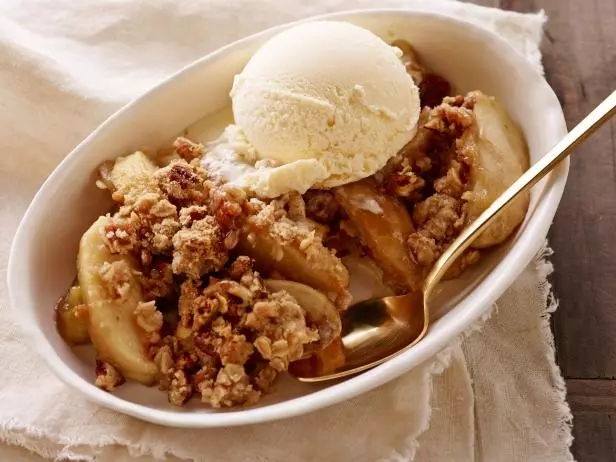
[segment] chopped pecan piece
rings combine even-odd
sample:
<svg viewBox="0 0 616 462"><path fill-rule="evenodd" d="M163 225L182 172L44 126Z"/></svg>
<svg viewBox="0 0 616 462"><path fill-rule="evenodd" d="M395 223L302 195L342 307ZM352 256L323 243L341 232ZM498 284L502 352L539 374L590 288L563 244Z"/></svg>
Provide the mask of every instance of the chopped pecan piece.
<svg viewBox="0 0 616 462"><path fill-rule="evenodd" d="M100 388L106 391L114 391L119 386L123 384L125 380L118 370L106 361L98 360L96 362L96 378L95 385Z"/></svg>

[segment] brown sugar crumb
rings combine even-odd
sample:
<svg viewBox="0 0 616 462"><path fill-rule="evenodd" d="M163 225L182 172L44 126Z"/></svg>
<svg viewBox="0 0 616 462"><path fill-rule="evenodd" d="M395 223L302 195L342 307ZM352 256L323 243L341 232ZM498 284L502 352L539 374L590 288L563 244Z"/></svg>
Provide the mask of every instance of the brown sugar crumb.
<svg viewBox="0 0 616 462"><path fill-rule="evenodd" d="M239 334L232 334L230 337L225 339L216 352L220 357L221 362L223 365L232 364L244 365L248 360L254 351L252 344L248 343L246 336Z"/></svg>
<svg viewBox="0 0 616 462"><path fill-rule="evenodd" d="M293 192L288 194L285 198L286 202L287 213L290 219L295 220L301 220L306 218L306 205L303 197L299 193Z"/></svg>
<svg viewBox="0 0 616 462"><path fill-rule="evenodd" d="M434 181L434 190L439 193L456 198L461 198L464 193L468 188L465 178L468 170L465 165L456 160L452 160L446 174Z"/></svg>
<svg viewBox="0 0 616 462"><path fill-rule="evenodd" d="M424 124L424 128L455 137L460 137L464 131L472 125L474 121L474 116L472 111L474 106L474 98L471 96L467 97L458 96L454 97L444 98L443 103L431 110L429 120Z"/></svg>
<svg viewBox="0 0 616 462"><path fill-rule="evenodd" d="M96 379L95 384L97 387L110 392L114 390L125 382L125 379L117 369L107 362L96 359Z"/></svg>
<svg viewBox="0 0 616 462"><path fill-rule="evenodd" d="M139 247L139 240L136 228L133 223L129 220L118 217L112 217L109 224L104 228L105 238L105 242L112 253L121 254L127 254Z"/></svg>
<svg viewBox="0 0 616 462"><path fill-rule="evenodd" d="M435 239L424 234L416 232L412 234L408 237L408 243L411 254L413 256L413 260L423 266L429 266L433 264L441 253L440 247L437 243Z"/></svg>
<svg viewBox="0 0 616 462"><path fill-rule="evenodd" d="M255 341L255 346L263 358L269 361L270 366L279 372L287 369L290 362L300 359L303 353L303 345L318 340L318 334L313 330L307 329L305 325L304 310L300 307L295 299L285 292L278 292L271 295L268 300L259 301L254 304L252 312L248 314L245 325L262 334Z"/></svg>
<svg viewBox="0 0 616 462"><path fill-rule="evenodd" d="M462 201L443 194L435 194L415 206L413 214L413 220L418 226L417 231L409 236L408 243L413 259L424 266L432 265L446 247L460 232L464 224L465 214Z"/></svg>
<svg viewBox="0 0 616 462"><path fill-rule="evenodd" d="M179 221L182 227L190 227L194 221L198 221L204 219L208 214L208 208L204 205L192 205L190 206L184 207L180 210L179 217Z"/></svg>
<svg viewBox="0 0 616 462"><path fill-rule="evenodd" d="M410 161L405 158L402 162L401 167L399 171L390 175L387 179L386 186L387 191L397 196L405 198L411 198L415 194L426 186L426 181L414 171Z"/></svg>
<svg viewBox="0 0 616 462"><path fill-rule="evenodd" d="M246 274L252 271L252 262L250 258L246 256L240 256L233 261L229 268L229 276L234 280L238 281Z"/></svg>
<svg viewBox="0 0 616 462"><path fill-rule="evenodd" d="M270 391L279 373L276 369L268 365L267 366L261 367L258 371L254 379L255 388L265 393Z"/></svg>
<svg viewBox="0 0 616 462"><path fill-rule="evenodd" d="M461 201L449 196L442 194L434 194L422 202L416 205L413 212L413 219L419 228L437 239L444 239L457 235L463 224L464 217L464 213Z"/></svg>
<svg viewBox="0 0 616 462"><path fill-rule="evenodd" d="M173 294L174 288L173 273L171 263L161 258L158 258L147 265L150 268L142 274L140 278L140 281L144 291L144 295L146 299L164 298Z"/></svg>
<svg viewBox="0 0 616 462"><path fill-rule="evenodd" d="M173 373L168 393L168 398L170 403L176 406L181 406L187 402L191 397L193 392L192 387L188 380L184 371L178 370Z"/></svg>
<svg viewBox="0 0 616 462"><path fill-rule="evenodd" d="M111 299L118 299L122 300L126 299L131 289L131 283L134 279L133 270L125 260L119 260L111 262L106 262L99 268L99 274L101 281L105 287L108 294Z"/></svg>
<svg viewBox="0 0 616 462"><path fill-rule="evenodd" d="M475 123L473 111L475 98L472 93L466 96L446 97L433 108L424 108L420 118L420 125L417 135L386 168L381 183L389 193L402 198L409 207L416 230L407 239L408 248L413 261L427 267L433 265L447 247L458 235L463 228L466 220L467 194L470 188L469 174L475 146L465 141L467 133L473 128ZM451 274L475 262L480 256L477 251L469 251L459 259L456 268L451 269Z"/></svg>
<svg viewBox="0 0 616 462"><path fill-rule="evenodd" d="M166 194L170 201L181 203L191 202L196 203L204 203L208 196L209 192L206 185L208 179L207 174L202 168L189 164L183 160L179 160L171 163L167 166L158 170L154 175L162 191Z"/></svg>
<svg viewBox="0 0 616 462"><path fill-rule="evenodd" d="M154 361L158 369L162 374L167 375L173 372L174 366L173 353L169 345L165 345L159 348L154 356Z"/></svg>
<svg viewBox="0 0 616 462"><path fill-rule="evenodd" d="M219 371L215 381L211 380L207 380L201 383L200 389L202 401L209 404L214 408L229 407L236 405L250 405L256 403L260 396L260 392L254 389L249 377L246 373L243 367L233 364L228 364Z"/></svg>
<svg viewBox="0 0 616 462"><path fill-rule="evenodd" d="M247 202L247 197L245 192L241 189L227 185L223 185L222 187L213 189L211 193L209 204L212 214L216 219L218 223L225 232L238 228L241 220L245 214L245 210Z"/></svg>
<svg viewBox="0 0 616 462"><path fill-rule="evenodd" d="M201 157L204 152L204 148L203 144L199 143L195 143L188 139L183 137L179 137L174 141L173 146L175 151L179 157L188 162L190 162L195 159Z"/></svg>
<svg viewBox="0 0 616 462"><path fill-rule="evenodd" d="M224 237L218 224L213 217L209 216L194 222L190 228L183 228L172 237L173 247L173 254L172 269L175 274L185 274L196 279L210 272L221 270L228 258L227 250L224 244Z"/></svg>
<svg viewBox="0 0 616 462"><path fill-rule="evenodd" d="M221 303L219 299L215 298L210 299L202 296L200 289L200 282L189 279L181 284L181 289L178 305L179 314L181 326L197 331L211 322L217 314Z"/></svg>
<svg viewBox="0 0 616 462"><path fill-rule="evenodd" d="M161 340L160 333L163 323L163 316L161 312L156 309L155 301L150 301L148 302L139 302L134 312L136 324L146 333L146 338L150 344L156 344Z"/></svg>
<svg viewBox="0 0 616 462"><path fill-rule="evenodd" d="M171 219L167 218L158 223L154 223L149 230L144 233L144 236L150 241L146 244L151 250L151 251L157 254L166 254L170 253L173 247L173 238L179 231L181 227L179 223L176 219Z"/></svg>
<svg viewBox="0 0 616 462"><path fill-rule="evenodd" d="M162 199L157 193L149 193L141 196L136 200L133 206L133 210L139 215L141 219L147 222L152 222L158 219L173 217L177 216L177 207L166 199Z"/></svg>

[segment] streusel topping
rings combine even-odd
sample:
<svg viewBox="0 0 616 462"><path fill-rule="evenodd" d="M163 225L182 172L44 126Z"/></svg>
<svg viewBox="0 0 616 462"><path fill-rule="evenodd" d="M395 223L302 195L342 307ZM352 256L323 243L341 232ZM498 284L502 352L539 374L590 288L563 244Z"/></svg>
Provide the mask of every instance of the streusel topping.
<svg viewBox="0 0 616 462"><path fill-rule="evenodd" d="M123 259L106 264L101 268L101 278L114 298L122 298L130 286L127 281L139 280L146 301L138 304L134 313L136 323L143 332L153 359L160 373L160 387L167 391L170 404L181 405L194 396L215 407L251 404L270 389L278 374L287 370L291 362L302 358L305 346L319 339L316 327L307 325L305 310L286 292L268 292L250 257L234 252L242 233L246 233L247 223L253 223L249 233L267 232L281 246L292 244L301 249L310 261L317 262L321 253L331 260L336 257L322 245L323 233L316 224L307 219L304 201L300 195L289 195L270 202L249 199L244 191L212 180L195 160L203 148L182 137L173 145L180 158L161 168L152 168L140 156L136 160L143 163L138 173L125 182L120 171L103 166L103 180L120 206L104 230L105 243L112 253L138 259L143 270L137 274ZM123 382L120 372L109 363L99 362L97 383L101 388L112 390ZM172 311L162 312L170 306Z"/></svg>

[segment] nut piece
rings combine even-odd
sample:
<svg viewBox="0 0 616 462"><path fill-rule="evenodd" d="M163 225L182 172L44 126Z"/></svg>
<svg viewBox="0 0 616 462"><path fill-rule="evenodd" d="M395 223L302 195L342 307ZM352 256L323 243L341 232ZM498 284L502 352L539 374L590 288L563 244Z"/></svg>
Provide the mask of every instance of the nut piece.
<svg viewBox="0 0 616 462"><path fill-rule="evenodd" d="M173 373L170 387L168 393L169 402L176 406L181 406L187 402L192 396L192 387L188 381L185 372L180 370Z"/></svg>
<svg viewBox="0 0 616 462"><path fill-rule="evenodd" d="M119 386L123 384L125 380L121 373L106 361L98 360L97 358L96 365L96 378L95 385L104 390L109 392L114 391Z"/></svg>
<svg viewBox="0 0 616 462"><path fill-rule="evenodd" d="M185 274L197 280L205 274L222 269L228 258L227 250L224 244L224 237L221 230L214 217L208 216L203 219L194 222L191 227L182 229L173 236L173 256L172 269L175 274Z"/></svg>

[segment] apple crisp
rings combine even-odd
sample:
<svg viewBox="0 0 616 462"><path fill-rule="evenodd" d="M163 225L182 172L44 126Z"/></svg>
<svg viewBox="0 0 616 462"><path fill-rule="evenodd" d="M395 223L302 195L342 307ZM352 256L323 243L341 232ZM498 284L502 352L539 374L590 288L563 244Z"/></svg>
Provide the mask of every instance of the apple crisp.
<svg viewBox="0 0 616 462"><path fill-rule="evenodd" d="M406 69L420 89L422 109L416 135L376 175L328 189L310 189L303 194L292 192L268 199L219 178L205 169L208 147L182 136L153 156L139 151L100 165L97 186L108 191L117 206L108 214L101 217L84 233L79 246L77 282L55 307L59 334L72 346L91 342L97 353L95 385L112 392L128 379L161 388L173 406L181 406L193 398L214 408L254 404L273 388L277 377L284 373L329 373L346 362L340 313L351 304L350 281L352 277L342 257L363 258L387 291L401 294L420 290L428 271L461 231L528 167L528 151L519 129L497 102L478 91L452 97L450 82L428 71L410 45L397 41ZM464 253L448 271L447 277L456 277L478 260L483 249L503 242L524 219L529 197L520 199Z"/></svg>

